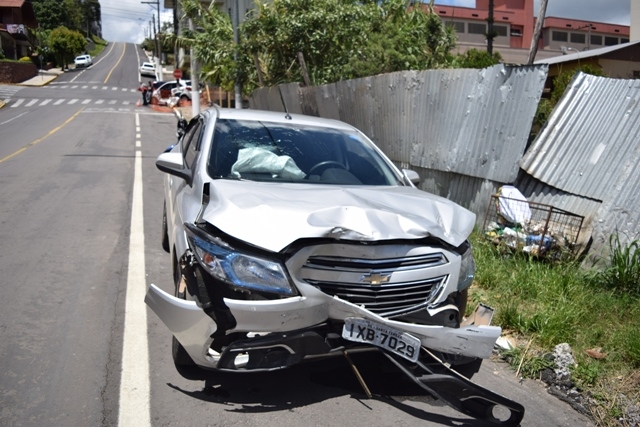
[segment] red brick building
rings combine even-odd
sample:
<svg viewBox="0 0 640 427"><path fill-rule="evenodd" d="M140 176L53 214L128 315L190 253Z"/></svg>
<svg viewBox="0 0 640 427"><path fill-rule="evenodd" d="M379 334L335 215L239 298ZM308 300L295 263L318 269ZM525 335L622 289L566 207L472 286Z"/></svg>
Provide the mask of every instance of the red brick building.
<svg viewBox="0 0 640 427"><path fill-rule="evenodd" d="M629 42L630 26L585 21L556 17L546 17L543 26L543 30L536 59L553 57L568 52L582 51ZM534 13L534 0L494 0L494 29L498 36L493 40L494 51L500 52L506 63L523 63L527 61L535 24L537 17ZM489 0L476 0L476 7L472 8L437 5L434 8L445 24L452 26L458 34L459 51L465 51L472 48L485 49L486 45L487 21L489 14Z"/></svg>

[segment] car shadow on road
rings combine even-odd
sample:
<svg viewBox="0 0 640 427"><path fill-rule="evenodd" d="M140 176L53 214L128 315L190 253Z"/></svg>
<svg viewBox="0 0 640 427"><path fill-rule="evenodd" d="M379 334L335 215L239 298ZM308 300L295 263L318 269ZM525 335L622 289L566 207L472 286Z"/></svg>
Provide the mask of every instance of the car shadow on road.
<svg viewBox="0 0 640 427"><path fill-rule="evenodd" d="M183 378L196 381L204 381L204 387L198 391L184 390L171 383L166 384L171 388L193 398L206 402L215 403L229 406L228 412L247 413L258 413L286 411L342 396L349 396L360 403L366 408L371 409L369 402L374 401L383 402L420 420L444 426L471 427L480 427L495 425L479 420L455 417L439 414L441 408L447 405L431 396L403 375L381 355L370 354L365 357L351 356L372 395L369 400L346 359L339 358L294 366L287 369L269 372L235 373L206 371L195 367L176 367ZM424 402L433 412L427 411L404 402Z"/></svg>

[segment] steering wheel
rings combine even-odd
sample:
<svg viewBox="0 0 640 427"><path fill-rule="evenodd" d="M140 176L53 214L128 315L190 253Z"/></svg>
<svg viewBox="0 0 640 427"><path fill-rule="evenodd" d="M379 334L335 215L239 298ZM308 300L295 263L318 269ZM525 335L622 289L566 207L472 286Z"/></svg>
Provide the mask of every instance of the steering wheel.
<svg viewBox="0 0 640 427"><path fill-rule="evenodd" d="M324 167L332 166L342 168L340 169L346 170L345 166L339 162L331 160L327 160L329 161L325 161L317 163L317 164L310 168L308 175L313 175L313 172L317 169Z"/></svg>

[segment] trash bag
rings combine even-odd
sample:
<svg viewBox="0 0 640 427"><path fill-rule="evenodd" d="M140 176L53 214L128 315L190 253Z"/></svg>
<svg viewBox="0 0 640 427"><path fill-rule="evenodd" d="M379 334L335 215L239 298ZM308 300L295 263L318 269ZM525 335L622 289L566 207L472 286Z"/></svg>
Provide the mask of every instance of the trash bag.
<svg viewBox="0 0 640 427"><path fill-rule="evenodd" d="M525 225L531 218L531 213L528 201L517 188L509 185L505 185L500 188L498 192L498 213L507 223Z"/></svg>

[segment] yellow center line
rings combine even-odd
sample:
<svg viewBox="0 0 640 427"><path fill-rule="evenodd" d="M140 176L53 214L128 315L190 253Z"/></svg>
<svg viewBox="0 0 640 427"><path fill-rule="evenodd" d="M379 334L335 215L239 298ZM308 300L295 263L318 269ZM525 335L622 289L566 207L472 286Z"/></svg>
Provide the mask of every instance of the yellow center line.
<svg viewBox="0 0 640 427"><path fill-rule="evenodd" d="M51 130L47 135L32 142L21 148L15 152L1 159L0 158L0 163L2 163L27 150L29 148L36 145L50 136L59 130L70 122L82 112L85 108L81 108L81 109L68 119L61 125Z"/></svg>
<svg viewBox="0 0 640 427"><path fill-rule="evenodd" d="M104 84L106 84L112 73L119 64L121 61L123 57L126 50L126 43L123 43L123 51L120 57L117 62L114 66L110 71L107 76L104 82Z"/></svg>

